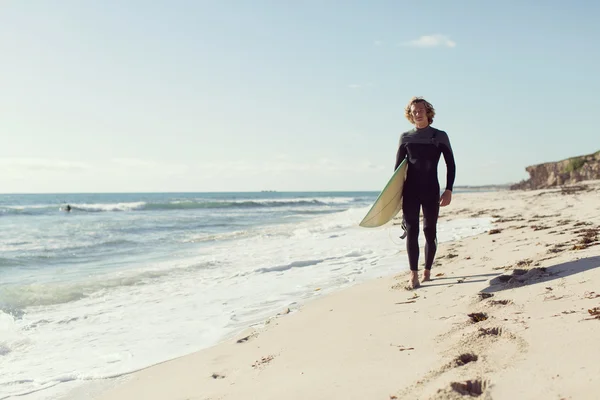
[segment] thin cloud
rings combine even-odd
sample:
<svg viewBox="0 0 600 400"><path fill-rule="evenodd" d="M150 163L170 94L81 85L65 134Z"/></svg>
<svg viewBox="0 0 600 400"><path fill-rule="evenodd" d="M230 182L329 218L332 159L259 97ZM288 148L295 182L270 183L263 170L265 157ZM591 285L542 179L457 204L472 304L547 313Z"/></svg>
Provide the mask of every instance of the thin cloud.
<svg viewBox="0 0 600 400"><path fill-rule="evenodd" d="M157 167L158 165L156 162L133 158L115 158L110 161L119 166L137 168L135 167L144 168L148 168Z"/></svg>
<svg viewBox="0 0 600 400"><path fill-rule="evenodd" d="M331 172L360 173L376 170L382 170L384 166L367 161L355 163L350 163L337 159L323 158L315 160L311 162L297 162L287 159L275 158L274 160L258 162L249 162L241 160L231 161L226 161L218 163L208 163L196 165L200 174L207 175L238 174L257 175L268 175L290 173L312 172L319 173Z"/></svg>
<svg viewBox="0 0 600 400"><path fill-rule="evenodd" d="M375 44L373 45L379 47L383 45L383 42L379 40L375 40L373 44Z"/></svg>
<svg viewBox="0 0 600 400"><path fill-rule="evenodd" d="M291 157L287 154L285 153L281 153L274 156L276 157L273 157L277 160L287 160Z"/></svg>
<svg viewBox="0 0 600 400"><path fill-rule="evenodd" d="M386 167L383 165L379 164L375 164L369 161L365 162L362 165L365 170L379 170L377 171L384 170Z"/></svg>
<svg viewBox="0 0 600 400"><path fill-rule="evenodd" d="M404 46L417 47L421 48L442 47L447 47L452 48L456 47L456 43L448 37L444 35L438 34L432 35L426 35L422 36L417 39L404 43Z"/></svg>
<svg viewBox="0 0 600 400"><path fill-rule="evenodd" d="M91 169L89 165L84 163L58 159L36 158L30 158L11 157L7 158L0 158L0 168L16 171L70 171L77 172Z"/></svg>
<svg viewBox="0 0 600 400"><path fill-rule="evenodd" d="M349 83L348 88L353 89L358 89L362 87L362 85L358 84L350 84Z"/></svg>
<svg viewBox="0 0 600 400"><path fill-rule="evenodd" d="M184 164L174 164L134 158L113 158L107 168L125 169L130 172L152 171L153 174L174 175L183 174L188 171L189 167Z"/></svg>
<svg viewBox="0 0 600 400"><path fill-rule="evenodd" d="M112 159L107 162L87 163L62 159L25 157L8 157L4 158L0 157L0 173L10 176L15 176L22 177L28 174L55 173L72 173L119 174L146 173L150 172L155 175L176 175L183 174L189 170L188 166L181 164L173 164L133 158L116 158Z"/></svg>

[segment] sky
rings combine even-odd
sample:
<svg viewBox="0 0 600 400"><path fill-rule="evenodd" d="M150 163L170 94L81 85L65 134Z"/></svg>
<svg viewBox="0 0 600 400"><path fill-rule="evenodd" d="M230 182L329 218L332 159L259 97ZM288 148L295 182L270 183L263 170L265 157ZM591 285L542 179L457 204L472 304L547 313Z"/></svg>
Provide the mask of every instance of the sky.
<svg viewBox="0 0 600 400"><path fill-rule="evenodd" d="M404 108L412 96L423 96L437 109L433 126L447 132L456 157L456 185L508 184L527 179L526 166L599 151L600 144L594 116L600 107L600 47L600 4L586 0L560 1L451 1L207 0L189 1L87 0L0 0L0 193L280 191L380 191L392 174L400 134L413 127L404 117ZM442 156L439 166L440 184L445 187L445 164Z"/></svg>

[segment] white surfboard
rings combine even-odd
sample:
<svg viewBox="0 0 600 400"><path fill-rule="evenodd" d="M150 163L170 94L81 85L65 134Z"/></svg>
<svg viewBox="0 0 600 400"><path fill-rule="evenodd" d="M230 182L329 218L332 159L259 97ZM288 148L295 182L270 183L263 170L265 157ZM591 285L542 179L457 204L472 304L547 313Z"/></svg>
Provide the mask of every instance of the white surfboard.
<svg viewBox="0 0 600 400"><path fill-rule="evenodd" d="M394 218L402 208L402 194L408 165L406 159L404 159L393 174L367 214L359 224L359 226L369 228L382 226Z"/></svg>

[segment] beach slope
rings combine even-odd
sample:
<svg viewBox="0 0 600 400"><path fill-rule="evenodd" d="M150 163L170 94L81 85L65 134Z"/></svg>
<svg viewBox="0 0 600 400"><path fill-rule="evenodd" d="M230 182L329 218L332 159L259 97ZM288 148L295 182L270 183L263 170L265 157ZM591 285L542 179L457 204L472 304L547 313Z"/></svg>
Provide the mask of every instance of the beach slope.
<svg viewBox="0 0 600 400"><path fill-rule="evenodd" d="M103 400L158 399L188 400L241 399L456 399L468 396L491 399L596 399L600 390L600 261L600 181L592 181L565 189L455 194L452 205L442 210L441 222L458 218L487 216L494 219L493 229L480 235L441 244L432 274L434 279L416 290L406 290L407 272L377 279L316 299L297 309L283 310L262 327L249 330L214 347L139 371L99 397Z"/></svg>

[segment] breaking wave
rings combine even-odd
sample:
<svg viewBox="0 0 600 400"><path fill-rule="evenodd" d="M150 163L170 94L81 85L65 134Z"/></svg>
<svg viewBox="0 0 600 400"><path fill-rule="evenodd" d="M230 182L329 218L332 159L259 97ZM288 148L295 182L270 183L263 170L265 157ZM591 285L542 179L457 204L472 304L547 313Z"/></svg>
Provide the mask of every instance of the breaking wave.
<svg viewBox="0 0 600 400"><path fill-rule="evenodd" d="M284 199L254 200L176 200L165 202L132 202L101 204L70 203L71 212L86 212L90 213L105 212L159 211L174 210L215 209L236 209L271 208L310 208L303 212L310 213L312 207L333 207L351 203L355 200L351 198L308 198L304 199ZM0 206L0 215L37 215L64 211L65 204L49 205L9 206Z"/></svg>

